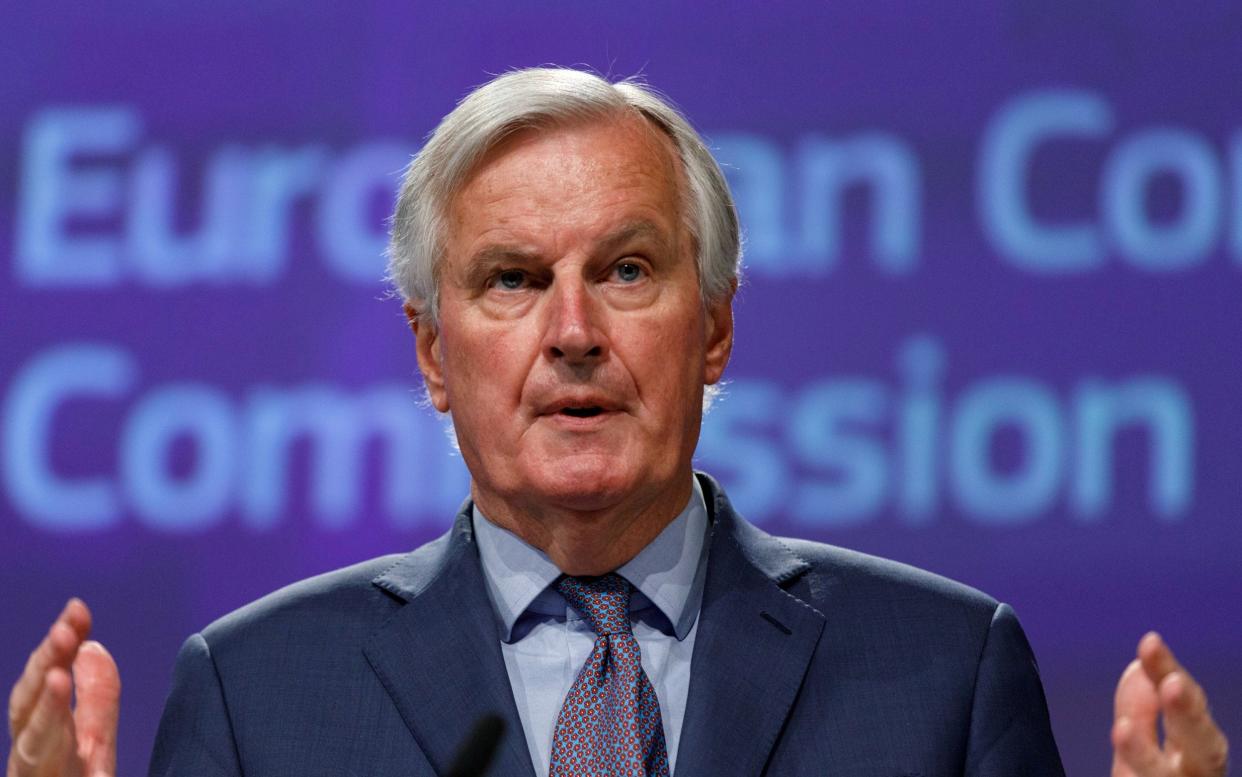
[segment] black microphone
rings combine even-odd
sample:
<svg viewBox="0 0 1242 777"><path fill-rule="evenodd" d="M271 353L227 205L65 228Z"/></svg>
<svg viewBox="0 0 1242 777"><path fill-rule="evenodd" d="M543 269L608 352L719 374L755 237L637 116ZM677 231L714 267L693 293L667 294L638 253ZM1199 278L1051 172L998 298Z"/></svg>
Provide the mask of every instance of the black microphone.
<svg viewBox="0 0 1242 777"><path fill-rule="evenodd" d="M476 721L471 732L459 748L446 777L483 777L504 734L505 723L502 718L494 714L485 714Z"/></svg>

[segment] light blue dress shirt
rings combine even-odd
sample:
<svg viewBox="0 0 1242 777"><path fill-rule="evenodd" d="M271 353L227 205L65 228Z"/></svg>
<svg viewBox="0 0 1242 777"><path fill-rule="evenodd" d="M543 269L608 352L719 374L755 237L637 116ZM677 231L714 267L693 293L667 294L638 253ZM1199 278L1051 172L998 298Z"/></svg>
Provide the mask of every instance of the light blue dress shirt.
<svg viewBox="0 0 1242 777"><path fill-rule="evenodd" d="M488 592L496 612L504 660L535 771L540 776L548 775L553 733L563 701L594 645L595 633L551 585L562 574L544 553L486 519L476 506L472 518ZM635 636L640 646L642 666L654 688L659 701L670 767L675 764L681 727L685 712L693 649L705 577L708 519L703 493L695 477L691 496L684 510L648 546L616 572L635 587L629 608Z"/></svg>

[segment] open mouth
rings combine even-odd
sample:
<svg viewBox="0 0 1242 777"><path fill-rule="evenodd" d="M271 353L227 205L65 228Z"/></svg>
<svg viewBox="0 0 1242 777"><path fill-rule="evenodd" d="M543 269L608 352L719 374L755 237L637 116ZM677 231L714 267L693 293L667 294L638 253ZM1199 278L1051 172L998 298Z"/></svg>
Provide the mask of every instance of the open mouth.
<svg viewBox="0 0 1242 777"><path fill-rule="evenodd" d="M597 406L589 406L585 407L567 407L560 410L560 414L578 418L588 418L596 416L604 412L602 407Z"/></svg>

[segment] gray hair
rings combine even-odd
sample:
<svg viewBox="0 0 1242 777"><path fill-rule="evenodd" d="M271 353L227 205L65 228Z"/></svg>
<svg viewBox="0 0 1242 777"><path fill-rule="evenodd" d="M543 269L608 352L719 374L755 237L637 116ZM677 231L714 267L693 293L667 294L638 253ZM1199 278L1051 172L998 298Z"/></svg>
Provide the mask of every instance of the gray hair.
<svg viewBox="0 0 1242 777"><path fill-rule="evenodd" d="M446 216L449 202L486 153L506 137L520 130L614 117L628 113L641 116L673 139L685 173L683 216L696 248L700 292L705 303L721 300L733 288L740 270L740 242L737 215L724 175L700 136L678 110L651 88L630 78L613 84L595 74L568 68L532 68L508 72L471 91L440 123L405 171L392 220L388 252L388 278L404 299L417 307L420 320L437 322L440 260L444 248Z"/></svg>

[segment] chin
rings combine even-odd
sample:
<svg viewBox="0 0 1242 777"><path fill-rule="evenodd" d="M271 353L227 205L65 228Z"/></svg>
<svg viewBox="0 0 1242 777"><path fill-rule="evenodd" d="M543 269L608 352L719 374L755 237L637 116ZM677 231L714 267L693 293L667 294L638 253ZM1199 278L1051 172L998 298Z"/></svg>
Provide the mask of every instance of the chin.
<svg viewBox="0 0 1242 777"><path fill-rule="evenodd" d="M528 480L549 502L563 508L587 512L606 509L635 495L646 480L640 473L630 471L624 462L612 457L582 455L569 457L560 460L549 470L533 474Z"/></svg>

